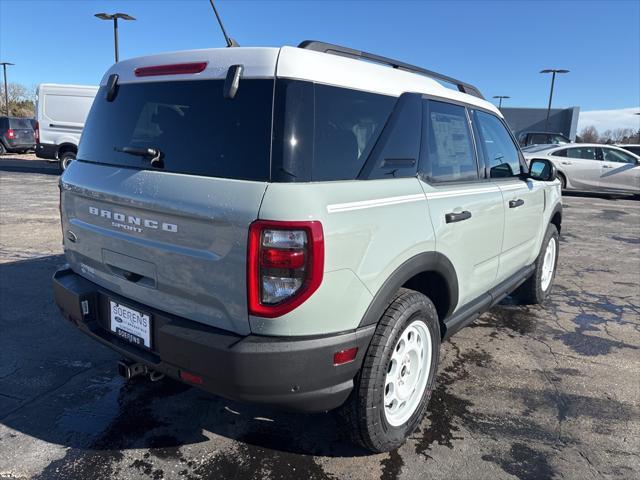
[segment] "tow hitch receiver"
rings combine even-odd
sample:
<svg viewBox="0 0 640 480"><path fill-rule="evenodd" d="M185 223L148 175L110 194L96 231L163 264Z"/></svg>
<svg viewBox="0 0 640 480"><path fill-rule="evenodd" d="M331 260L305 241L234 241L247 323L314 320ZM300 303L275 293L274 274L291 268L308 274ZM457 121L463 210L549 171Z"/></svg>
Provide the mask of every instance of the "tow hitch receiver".
<svg viewBox="0 0 640 480"><path fill-rule="evenodd" d="M148 373L147 368L144 364L140 363L133 362L129 360L122 360L118 362L118 373L124 378L129 380L134 377Z"/></svg>

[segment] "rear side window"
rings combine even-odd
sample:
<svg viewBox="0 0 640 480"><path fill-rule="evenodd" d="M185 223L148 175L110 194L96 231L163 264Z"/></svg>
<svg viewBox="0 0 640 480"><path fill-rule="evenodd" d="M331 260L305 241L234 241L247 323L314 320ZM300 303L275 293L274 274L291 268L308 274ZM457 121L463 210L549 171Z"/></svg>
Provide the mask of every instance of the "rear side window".
<svg viewBox="0 0 640 480"><path fill-rule="evenodd" d="M474 111L474 117L479 139L478 145L482 149L486 167L491 178L500 178L518 176L521 172L521 164L518 150L509 133L503 123L496 116L480 111Z"/></svg>
<svg viewBox="0 0 640 480"><path fill-rule="evenodd" d="M430 182L464 181L478 179L477 163L465 107L437 101L425 101L423 107L423 113L425 117L423 121L423 137L420 167L421 173Z"/></svg>
<svg viewBox="0 0 640 480"><path fill-rule="evenodd" d="M88 117L78 151L78 160L151 170L150 159L122 152L125 147L140 149L151 148L161 150L165 166L163 171L227 178L265 181L269 179L273 80L243 79L234 99L223 98L223 80L186 81L121 84L114 102L106 102L105 87L101 87Z"/></svg>
<svg viewBox="0 0 640 480"><path fill-rule="evenodd" d="M566 156L570 158L584 159L591 160L597 160L597 155L595 147L579 147L577 148L571 148L566 150L567 154Z"/></svg>

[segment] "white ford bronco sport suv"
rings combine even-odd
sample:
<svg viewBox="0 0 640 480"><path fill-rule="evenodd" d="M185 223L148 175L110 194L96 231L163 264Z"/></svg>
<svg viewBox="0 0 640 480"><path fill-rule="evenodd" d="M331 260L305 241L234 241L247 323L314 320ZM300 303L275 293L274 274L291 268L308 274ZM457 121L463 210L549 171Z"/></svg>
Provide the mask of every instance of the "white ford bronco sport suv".
<svg viewBox="0 0 640 480"><path fill-rule="evenodd" d="M90 336L122 354L121 372L128 377L143 373L173 377L224 397L306 411L342 409L354 439L373 451L387 451L401 445L422 419L434 386L441 342L511 293L524 303L541 303L552 289L561 220L560 186L550 161L533 161L528 170L516 142L498 110L470 84L394 60L330 44L307 40L297 47L204 49L137 58L117 63L105 74L85 127L77 157L61 178L61 217L67 265L53 276L54 297L64 316Z"/></svg>

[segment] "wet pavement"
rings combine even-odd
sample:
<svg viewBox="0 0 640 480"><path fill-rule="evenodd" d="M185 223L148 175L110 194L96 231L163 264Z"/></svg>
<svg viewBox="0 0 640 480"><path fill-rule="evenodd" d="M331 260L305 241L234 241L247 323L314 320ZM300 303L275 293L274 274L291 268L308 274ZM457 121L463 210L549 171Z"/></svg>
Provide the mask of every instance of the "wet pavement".
<svg viewBox="0 0 640 480"><path fill-rule="evenodd" d="M64 261L61 255L56 167L42 162L0 158L0 478L73 479L100 478L205 479L249 478L360 479L449 479L638 478L640 474L640 201L583 195L566 196L558 275L553 295L545 308L518 306L507 300L443 344L438 382L425 420L407 444L390 454L373 455L350 444L341 434L340 420L333 414L306 415L294 414L227 401L170 380L125 382L116 375L117 355L81 334L59 315L51 299L50 276Z"/></svg>

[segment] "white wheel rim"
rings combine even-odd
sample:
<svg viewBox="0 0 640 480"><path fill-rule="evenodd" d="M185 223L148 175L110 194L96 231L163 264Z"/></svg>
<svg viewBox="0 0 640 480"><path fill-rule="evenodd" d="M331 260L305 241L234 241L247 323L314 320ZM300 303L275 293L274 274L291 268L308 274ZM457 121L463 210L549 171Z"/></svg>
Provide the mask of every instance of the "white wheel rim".
<svg viewBox="0 0 640 480"><path fill-rule="evenodd" d="M428 381L431 367L432 343L428 326L421 320L415 320L403 331L395 346L387 368L384 387L384 409L387 422L392 426L400 426L409 420L420 404Z"/></svg>
<svg viewBox="0 0 640 480"><path fill-rule="evenodd" d="M546 291L550 286L554 271L556 258L556 241L553 236L549 241L545 253L542 266L541 287L543 291Z"/></svg>

